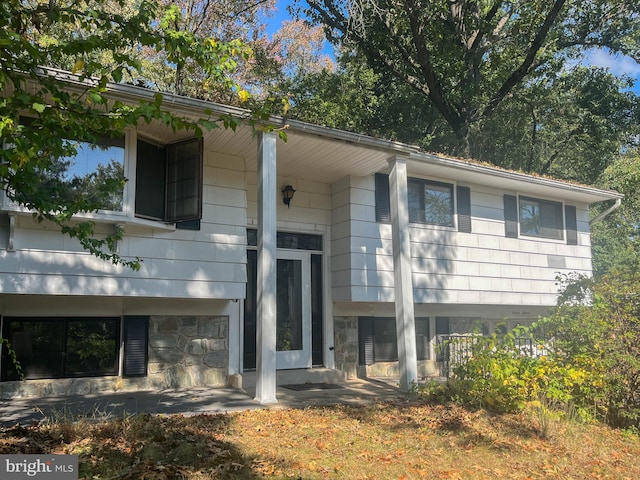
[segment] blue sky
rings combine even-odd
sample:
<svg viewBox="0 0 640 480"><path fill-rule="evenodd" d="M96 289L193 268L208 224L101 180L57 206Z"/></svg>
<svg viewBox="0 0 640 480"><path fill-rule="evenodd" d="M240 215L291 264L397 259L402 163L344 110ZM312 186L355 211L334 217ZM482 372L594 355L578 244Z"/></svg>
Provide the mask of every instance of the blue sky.
<svg viewBox="0 0 640 480"><path fill-rule="evenodd" d="M615 75L619 76L625 74L635 79L635 86L634 91L640 95L640 65L631 58L620 55L613 55L603 49L593 49L585 55L584 63L607 68Z"/></svg>

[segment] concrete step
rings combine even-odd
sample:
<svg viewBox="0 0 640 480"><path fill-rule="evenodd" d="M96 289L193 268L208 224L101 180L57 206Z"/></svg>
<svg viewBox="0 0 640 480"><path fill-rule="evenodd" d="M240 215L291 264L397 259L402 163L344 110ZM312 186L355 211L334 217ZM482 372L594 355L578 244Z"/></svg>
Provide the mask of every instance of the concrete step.
<svg viewBox="0 0 640 480"><path fill-rule="evenodd" d="M278 386L282 385L312 383L334 383L338 384L346 381L345 375L341 372L337 370L325 368L314 368L310 369L277 370L276 374L276 383ZM256 371L250 371L248 372L243 372L241 376L241 385L236 385L242 388L255 388L256 378Z"/></svg>

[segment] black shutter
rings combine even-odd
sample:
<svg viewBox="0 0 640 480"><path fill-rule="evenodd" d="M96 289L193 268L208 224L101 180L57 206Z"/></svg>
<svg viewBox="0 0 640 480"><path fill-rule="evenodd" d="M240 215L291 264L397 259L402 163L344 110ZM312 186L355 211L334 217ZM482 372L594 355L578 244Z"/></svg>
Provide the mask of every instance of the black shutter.
<svg viewBox="0 0 640 480"><path fill-rule="evenodd" d="M577 228L577 219L576 206L566 205L565 208L566 233L567 243L569 245L578 245Z"/></svg>
<svg viewBox="0 0 640 480"><path fill-rule="evenodd" d="M378 172L375 176L375 185L376 207L376 221L380 223L391 223L390 204L389 176Z"/></svg>
<svg viewBox="0 0 640 480"><path fill-rule="evenodd" d="M374 362L374 344L375 340L374 329L374 319L371 317L359 317L358 321L359 339L359 365L372 365Z"/></svg>
<svg viewBox="0 0 640 480"><path fill-rule="evenodd" d="M148 317L144 316L125 316L124 321L124 355L123 376L145 376L147 373L148 349Z"/></svg>
<svg viewBox="0 0 640 480"><path fill-rule="evenodd" d="M429 359L429 342L430 338L429 331L429 317L415 318L416 346L417 360L425 360Z"/></svg>
<svg viewBox="0 0 640 480"><path fill-rule="evenodd" d="M472 232L471 217L471 206L470 187L457 186L457 202L458 224L458 231L468 233Z"/></svg>
<svg viewBox="0 0 640 480"><path fill-rule="evenodd" d="M203 177L203 150L202 141L195 139L167 145L166 203L165 208L165 221L174 222L200 219L202 215Z"/></svg>
<svg viewBox="0 0 640 480"><path fill-rule="evenodd" d="M504 208L505 230L505 237L516 238L518 237L518 216L517 197L512 195L508 195L504 194Z"/></svg>
<svg viewBox="0 0 640 480"><path fill-rule="evenodd" d="M195 219L197 220L192 220L176 222L175 225L176 229L190 230L199 231L201 228L201 220L199 219Z"/></svg>

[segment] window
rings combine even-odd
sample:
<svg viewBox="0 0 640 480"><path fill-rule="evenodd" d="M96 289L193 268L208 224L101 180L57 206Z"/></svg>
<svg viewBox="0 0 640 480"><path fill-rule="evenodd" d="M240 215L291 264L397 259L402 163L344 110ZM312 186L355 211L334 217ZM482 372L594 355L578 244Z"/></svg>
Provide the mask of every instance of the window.
<svg viewBox="0 0 640 480"><path fill-rule="evenodd" d="M54 160L47 170L42 169L36 172L42 184L46 185L52 195L60 195L60 201L64 201L69 198L80 198L90 202L103 210L119 212L123 210L125 154L125 136L117 137L98 136L91 139L63 139L63 148L67 151L75 149L75 153L60 157ZM27 117L20 117L20 123L34 129L42 128L35 119Z"/></svg>
<svg viewBox="0 0 640 480"><path fill-rule="evenodd" d="M519 202L519 213L520 235L540 237L563 240L563 224L562 203L525 197L520 197Z"/></svg>
<svg viewBox="0 0 640 480"><path fill-rule="evenodd" d="M125 151L124 142L124 137L117 138L101 137L94 143L83 141L67 141L76 147L76 155L59 159L61 167L65 165L64 180L70 182L73 189L82 193L85 197L97 202L101 209L112 211L122 211L123 204L124 168Z"/></svg>
<svg viewBox="0 0 640 480"><path fill-rule="evenodd" d="M365 365L370 365L379 362L391 362L398 361L397 343L396 320L392 317L359 317L359 356L360 364ZM426 360L429 356L429 318L415 318L416 342L416 351L418 360Z"/></svg>
<svg viewBox="0 0 640 480"><path fill-rule="evenodd" d="M471 192L469 187L457 186L456 191L457 201L454 202L454 190L452 184L413 178L408 178L407 184L408 192L409 221L413 223L449 226L454 226L454 203L457 207L458 231L468 233L472 232L471 205ZM376 205L376 222L391 223L389 181L388 175L379 173L375 177Z"/></svg>
<svg viewBox="0 0 640 480"><path fill-rule="evenodd" d="M138 138L136 157L136 183L127 187L128 193L135 198L135 216L148 219L176 223L177 228L199 230L202 215L203 181L203 145L199 139L191 139L161 146ZM67 150L75 147L76 153L58 158L49 169L34 172L42 182L48 185L53 195L61 195L57 201L65 202L67 198L82 198L97 204L101 210L120 212L124 211L125 163L125 136L115 138L100 136L91 136L89 140L85 138L64 140ZM41 128L36 119L21 117L19 122L34 129ZM21 200L18 192L16 197Z"/></svg>
<svg viewBox="0 0 640 480"><path fill-rule="evenodd" d="M197 139L193 139L164 146L158 145L139 139L137 145L135 215L139 217L170 222L185 222L192 229L194 221L200 220L202 214L202 171L203 167L202 156L202 142Z"/></svg>
<svg viewBox="0 0 640 480"><path fill-rule="evenodd" d="M322 251L322 236L318 235L299 233L282 232L278 231L277 234L277 248L288 249L310 250L313 251ZM257 229L247 229L247 242L248 246L258 247L257 233Z"/></svg>
<svg viewBox="0 0 640 480"><path fill-rule="evenodd" d="M453 226L453 186L449 184L435 182L412 178L408 178L408 185L409 220L413 223L420 223Z"/></svg>
<svg viewBox="0 0 640 480"><path fill-rule="evenodd" d="M113 317L103 318L72 317L66 318L7 318L3 322L3 336L9 340L20 363L26 379L33 379L111 375L117 374L120 331L120 318ZM19 376L5 348L3 348L2 363L2 380L17 380Z"/></svg>

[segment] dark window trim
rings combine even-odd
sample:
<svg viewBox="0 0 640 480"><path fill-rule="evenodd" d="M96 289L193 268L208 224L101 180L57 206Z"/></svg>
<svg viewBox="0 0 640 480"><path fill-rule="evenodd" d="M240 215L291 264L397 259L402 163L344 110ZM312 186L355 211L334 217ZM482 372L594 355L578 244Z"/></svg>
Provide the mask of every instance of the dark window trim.
<svg viewBox="0 0 640 480"><path fill-rule="evenodd" d="M505 235L508 238L518 238L518 200L516 196L506 194L503 196L504 204Z"/></svg>
<svg viewBox="0 0 640 480"><path fill-rule="evenodd" d="M203 178L204 158L203 143L201 139L192 138L163 145L139 135L136 142L136 175L134 216L142 218L176 224L176 229L200 230L200 221L202 217L203 199ZM198 153L196 160L190 159L188 163L191 167L187 169L179 167L179 162L185 160L180 154L180 148L183 146L197 144ZM160 157L157 161L141 162L140 147L141 143L157 148ZM143 186L140 173L155 168L157 175L152 184L153 192L149 192L149 185ZM146 191L155 196L151 204L143 203L144 198L138 197ZM181 176L188 171L195 174L192 178ZM188 210L183 207L190 199L193 204ZM185 191L191 192L189 196L184 196ZM160 163L164 155L164 164Z"/></svg>
<svg viewBox="0 0 640 480"><path fill-rule="evenodd" d="M443 226L448 227L454 227L455 199L455 192L453 184L420 178L408 177L406 182L409 190L411 185L416 185L420 187L422 195L421 205L426 206L426 200L424 194L425 188L434 187L442 189L446 189L449 191L450 199L448 214L450 218L449 222L429 221L415 218L410 222L414 224ZM411 208L409 205L409 214L411 217ZM426 210L421 210L419 211L423 212Z"/></svg>
<svg viewBox="0 0 640 480"><path fill-rule="evenodd" d="M27 316L23 317L17 316L4 316L2 320L3 329L2 334L4 338L10 338L9 330L11 322L48 322L61 324L59 334L55 339L60 341L61 350L58 354L58 358L51 357L50 361L61 362L52 370L53 374L29 374L28 369L25 373L27 379L43 379L76 378L113 376L118 374L119 366L119 356L121 345L121 317L73 316L63 316L57 317L45 316L39 317ZM100 371L92 371L72 373L68 373L66 360L69 346L69 323L80 321L113 321L115 327L114 350L114 362L113 369ZM10 360L5 346L2 346L2 381L18 380L15 375L7 370ZM20 354L17 359L20 360Z"/></svg>
<svg viewBox="0 0 640 480"><path fill-rule="evenodd" d="M566 234L567 245L578 245L577 217L577 208L572 205L565 205L565 212Z"/></svg>
<svg viewBox="0 0 640 480"><path fill-rule="evenodd" d="M458 219L458 232L471 233L472 231L471 206L471 191L469 187L461 186L456 186L456 203Z"/></svg>
<svg viewBox="0 0 640 480"><path fill-rule="evenodd" d="M450 183L415 177L407 177L407 183L419 183L423 185L430 185L438 187L445 187L451 190L451 204L450 208L451 222L443 223L410 220L411 225L424 225L450 227L454 227L456 213L458 216L458 231L469 233L471 232L471 192L469 187L460 186ZM382 173L375 173L375 202L376 222L381 223L391 223L390 204L389 175Z"/></svg>
<svg viewBox="0 0 640 480"><path fill-rule="evenodd" d="M375 173L375 198L376 200L375 204L376 220L379 223L391 223L390 204L389 175L381 173Z"/></svg>
<svg viewBox="0 0 640 480"><path fill-rule="evenodd" d="M148 364L149 320L149 316L124 316L124 330L122 342L123 346L123 377L146 376Z"/></svg>
<svg viewBox="0 0 640 480"><path fill-rule="evenodd" d="M564 226L565 224L563 204L562 202L527 196L518 196L518 215L520 231L520 236L535 238L541 238L560 241L564 240ZM522 219L520 215L523 200L540 204L540 226L541 232L536 234L529 232L524 233L522 230ZM545 225L546 220L542 216L544 211L542 206L552 207L556 210L560 217L557 226L553 226ZM556 232L556 234L549 234L544 232Z"/></svg>
<svg viewBox="0 0 640 480"><path fill-rule="evenodd" d="M360 316L358 319L358 333L359 365L371 365L380 362L398 362L397 343L397 336L395 322L395 317L380 317ZM415 317L416 327L416 334L417 360L429 360L429 352L428 343L430 335L430 321L429 317ZM388 322L393 324L392 333L393 339L393 343L390 351L388 346L380 348L382 344L376 340L377 328L378 324L384 322ZM422 346L417 342L422 341ZM390 342L385 342L384 345L388 344Z"/></svg>
<svg viewBox="0 0 640 480"><path fill-rule="evenodd" d="M299 232L277 231L277 248L279 249L300 250L323 253L323 237L322 235ZM257 229L253 228L247 228L247 246L250 248L257 248ZM317 243L317 245L309 245L312 243ZM313 246L317 246L319 248L310 248Z"/></svg>

